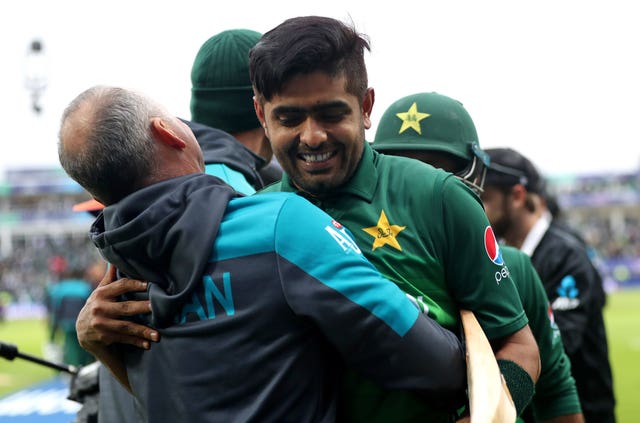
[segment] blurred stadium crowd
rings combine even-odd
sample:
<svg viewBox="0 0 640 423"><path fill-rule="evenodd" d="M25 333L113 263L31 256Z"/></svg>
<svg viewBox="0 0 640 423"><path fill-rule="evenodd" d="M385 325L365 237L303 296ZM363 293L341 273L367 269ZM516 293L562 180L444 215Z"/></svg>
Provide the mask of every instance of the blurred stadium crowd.
<svg viewBox="0 0 640 423"><path fill-rule="evenodd" d="M5 183L0 184L0 304L6 309L11 305L29 305L28 310L38 310L44 299L46 286L60 278L62 269L79 271L93 263L98 257L86 234L92 219L88 213L71 211L74 204L89 199L88 194L66 176L61 169L37 170L25 170L9 171ZM593 247L594 257L602 271L607 290L628 286L640 286L640 172L630 174L578 175L548 177L548 186L559 207L559 215Z"/></svg>
<svg viewBox="0 0 640 423"><path fill-rule="evenodd" d="M21 239L14 247L12 254L0 259L0 290L9 294L11 299L22 302L29 302L42 303L44 299L44 293L46 285L60 280L67 273L82 274L98 257L87 237L75 235L48 235L32 236L26 239Z"/></svg>
<svg viewBox="0 0 640 423"><path fill-rule="evenodd" d="M597 263L603 274L606 286L609 290L627 286L640 286L640 171L635 173L548 177L549 190L556 199L560 210L559 215L567 224L578 232L593 249Z"/></svg>
<svg viewBox="0 0 640 423"><path fill-rule="evenodd" d="M47 285L56 282L67 273L80 273L98 259L98 254L90 242L87 233L92 217L87 213L72 212L73 205L89 198L88 194L74 182L60 169L25 169L7 172L6 182L0 184L0 304L7 318L30 316L46 313L43 305Z"/></svg>
<svg viewBox="0 0 640 423"><path fill-rule="evenodd" d="M557 196L562 199L562 208L570 212L572 225L582 233L586 240L597 248L604 257L635 256L640 255L640 218L638 208L640 204L640 177L638 173L634 175L614 175L595 177L588 177L572 180L570 184L558 182L551 185Z"/></svg>

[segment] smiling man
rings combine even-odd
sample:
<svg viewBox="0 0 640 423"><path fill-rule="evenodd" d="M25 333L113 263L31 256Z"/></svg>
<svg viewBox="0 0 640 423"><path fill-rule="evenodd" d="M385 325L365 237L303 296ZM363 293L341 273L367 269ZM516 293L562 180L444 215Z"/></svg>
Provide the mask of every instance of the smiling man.
<svg viewBox="0 0 640 423"><path fill-rule="evenodd" d="M332 190L339 187L352 176L362 155L364 144L356 141L363 138L365 129L370 127L371 123L369 117L361 118L360 105L356 97L345 92L346 77L333 78L322 71L316 71L308 75L294 77L286 84L286 88L265 104L265 112L273 123L269 127L272 145L285 160L284 168L291 179L304 191L318 195L330 194ZM323 128L324 123L332 126L331 136L337 140L345 140L349 142L330 142L329 135ZM366 100L368 109L373 105L373 92L369 90Z"/></svg>
<svg viewBox="0 0 640 423"><path fill-rule="evenodd" d="M540 370L539 353L513 282L507 277L498 282L495 275L503 273L503 264L488 257L486 240L491 239L492 231L479 200L454 176L414 160L375 153L365 140L365 130L370 127L375 94L368 85L364 54L369 42L351 27L331 18L311 16L290 19L265 34L250 52L250 71L254 88L256 113L271 142L274 153L285 172L282 180L262 192L295 192L307 198L344 224L353 234L364 255L386 276L397 284L443 326L456 331L459 327L458 308L473 309L491 343L519 412L529 401ZM385 391L353 374L347 379L342 411L344 421L450 421L452 416L404 392ZM409 126L415 116L405 116Z"/></svg>

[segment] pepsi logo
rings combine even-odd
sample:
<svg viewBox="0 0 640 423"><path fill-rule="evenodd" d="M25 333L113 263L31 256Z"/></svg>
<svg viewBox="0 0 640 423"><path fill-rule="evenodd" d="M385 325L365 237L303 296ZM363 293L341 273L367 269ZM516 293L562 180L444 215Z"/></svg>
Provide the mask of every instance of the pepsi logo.
<svg viewBox="0 0 640 423"><path fill-rule="evenodd" d="M487 226L485 230L484 237L485 251L486 249L487 254L492 262L497 265L503 265L504 263L499 245L491 226Z"/></svg>

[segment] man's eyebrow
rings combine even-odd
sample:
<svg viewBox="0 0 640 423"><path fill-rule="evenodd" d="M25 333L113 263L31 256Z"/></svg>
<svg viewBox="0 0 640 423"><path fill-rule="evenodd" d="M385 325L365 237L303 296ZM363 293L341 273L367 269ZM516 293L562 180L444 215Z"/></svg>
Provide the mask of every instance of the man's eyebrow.
<svg viewBox="0 0 640 423"><path fill-rule="evenodd" d="M306 113L307 109L302 107L294 106L277 106L272 110L272 114L277 115L281 114L298 113Z"/></svg>
<svg viewBox="0 0 640 423"><path fill-rule="evenodd" d="M335 100L337 101L332 101L315 105L309 108L297 106L290 106L284 105L275 107L272 112L274 114L301 113L315 113L320 112L324 110L331 109L347 109L350 107L348 103L340 100Z"/></svg>
<svg viewBox="0 0 640 423"><path fill-rule="evenodd" d="M339 100L334 100L336 101L332 101L315 105L311 108L312 112L316 112L328 109L345 109L350 108L349 104L347 102Z"/></svg>

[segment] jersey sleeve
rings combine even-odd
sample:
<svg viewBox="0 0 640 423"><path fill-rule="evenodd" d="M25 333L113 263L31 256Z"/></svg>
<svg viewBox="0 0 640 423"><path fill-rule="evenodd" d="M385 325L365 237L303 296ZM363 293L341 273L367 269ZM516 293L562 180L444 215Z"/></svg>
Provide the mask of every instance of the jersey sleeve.
<svg viewBox="0 0 640 423"><path fill-rule="evenodd" d="M518 294L502 256L500 248L478 197L456 178L450 176L443 182L441 211L443 222L441 237L443 260L450 288L460 308L472 310L489 339L496 339L512 334L524 327L528 322Z"/></svg>
<svg viewBox="0 0 640 423"><path fill-rule="evenodd" d="M566 354L571 355L583 347L582 343L585 331L591 330L587 326L589 319L589 314L598 309L602 290L600 276L584 250L575 243L560 239L553 250L547 252L548 260L543 266L547 267L544 272L548 276L545 281L547 288L547 294L558 326L561 332ZM555 237L561 235L554 233Z"/></svg>
<svg viewBox="0 0 640 423"><path fill-rule="evenodd" d="M532 404L536 418L542 421L564 415L580 413L581 409L574 378L572 377L570 361L565 352L559 330L556 324L542 283L529 258L526 254L514 249L518 255L509 257L513 278L518 288L524 308L529 320L529 324L539 346L541 362L541 373L536 386L536 392L532 400Z"/></svg>
<svg viewBox="0 0 640 423"><path fill-rule="evenodd" d="M293 196L283 205L276 226L276 249L279 259L282 288L288 303L294 313L312 320L332 345L337 349L348 365L389 389L412 389L437 393L447 392L457 395L464 390L466 377L463 351L459 340L450 332L422 313L396 285L384 278L364 257L347 230L325 213L301 197Z"/></svg>

